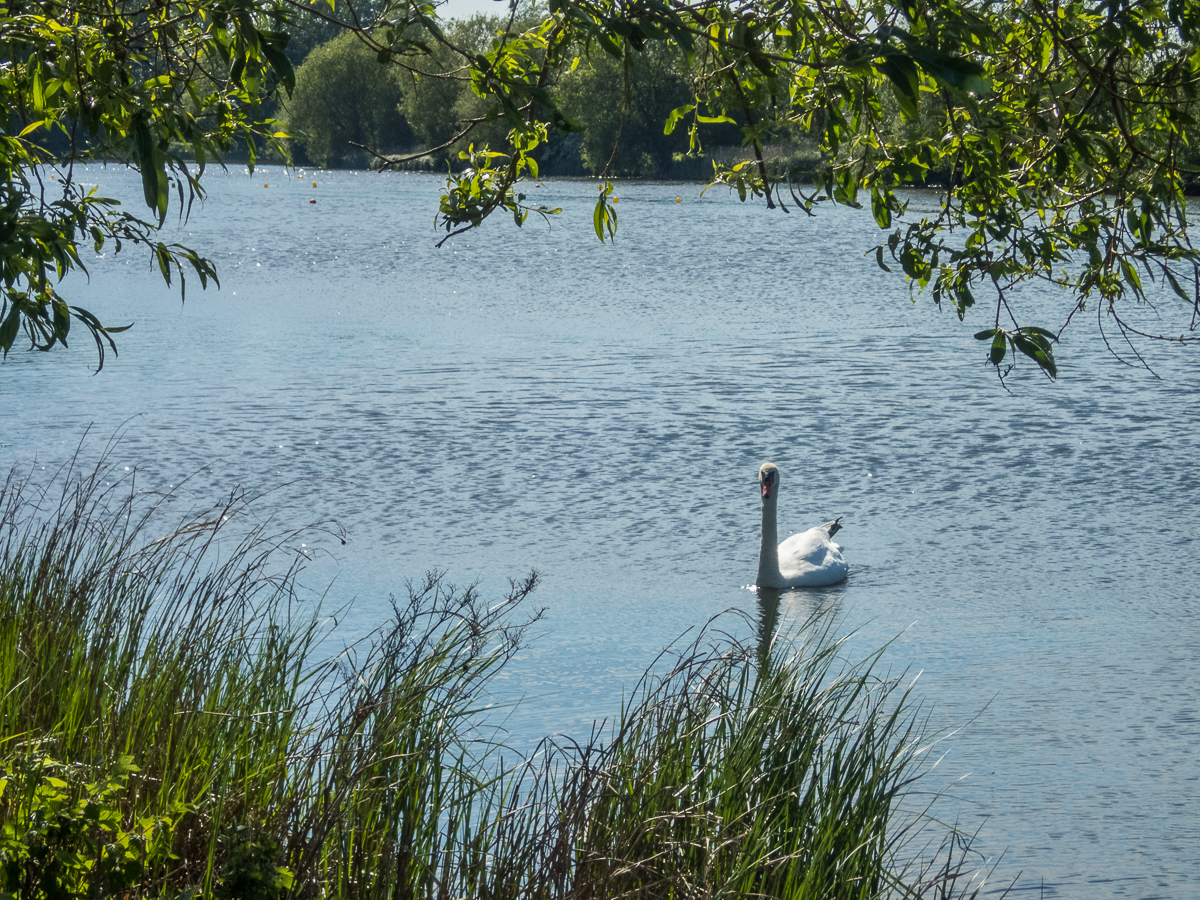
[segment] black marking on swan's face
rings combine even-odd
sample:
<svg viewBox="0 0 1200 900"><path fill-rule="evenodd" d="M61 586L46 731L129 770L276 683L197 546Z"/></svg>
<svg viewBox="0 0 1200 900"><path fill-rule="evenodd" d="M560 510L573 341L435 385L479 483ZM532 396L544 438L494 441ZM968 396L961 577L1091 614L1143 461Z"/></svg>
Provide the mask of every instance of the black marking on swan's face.
<svg viewBox="0 0 1200 900"><path fill-rule="evenodd" d="M762 499L770 499L771 495L776 483L777 477L777 470L773 468L765 468L760 470L759 477Z"/></svg>

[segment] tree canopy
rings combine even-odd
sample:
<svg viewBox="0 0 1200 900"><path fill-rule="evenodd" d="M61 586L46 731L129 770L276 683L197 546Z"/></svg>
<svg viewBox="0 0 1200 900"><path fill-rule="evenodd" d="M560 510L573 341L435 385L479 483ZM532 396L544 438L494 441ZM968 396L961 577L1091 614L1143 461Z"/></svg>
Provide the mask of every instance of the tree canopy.
<svg viewBox="0 0 1200 900"><path fill-rule="evenodd" d="M404 100L398 73L379 65L374 54L352 34L344 33L313 50L297 72L295 88L287 106L288 128L306 134L306 152L311 161L320 165L338 164L355 146L386 147L412 134L399 109Z"/></svg>
<svg viewBox="0 0 1200 900"><path fill-rule="evenodd" d="M1064 327L1086 310L1110 336L1133 337L1200 340L1200 261L1188 235L1186 191L1192 178L1200 54L1200 0L850 0L837 4L806 0L552 0L548 8L518 6L483 30L446 22L430 2L391 0L357 8L348 0L191 0L185 3L48 1L26 6L12 1L0 17L1 85L10 114L4 135L1 237L4 299L0 345L7 352L22 325L36 347L65 341L71 317L84 321L102 349L112 329L60 299L52 283L81 264L79 243L125 239L150 247L167 277L187 267L205 281L216 274L194 251L155 242L154 228L168 212L168 170L177 176L179 204L199 192L204 163L240 146L248 153L278 135L263 99L295 86L284 33L314 19L350 31L365 50L417 88L403 103L438 102L440 84L470 89L438 129L426 126L424 155L463 148L440 203L439 222L448 236L476 226L499 210L521 223L534 211L519 189L551 137L580 129L588 115L578 86L599 72L619 78L622 119L612 138L589 134L584 152L598 159L609 142L610 176L649 125L639 111L657 108L662 128L695 153L711 127L738 128L752 159L715 168L712 179L774 210L811 213L830 203L869 209L882 232L876 259L965 318L974 306L986 310L978 336L999 368L1024 353L1051 377L1057 373L1052 346ZM70 163L101 155L130 162L142 170L150 219L138 219L72 187ZM1026 281L1049 281L1074 299L1067 321L1052 321L1011 302L1015 288ZM768 167L763 148L781 135L804 135L816 146L815 161L782 172ZM933 213L907 215L903 190L912 186L937 187L939 200ZM601 240L617 233L610 191L601 190L593 218ZM1126 311L1155 300L1161 326L1148 330ZM44 173L60 176L50 194ZM383 166L406 161L380 155Z"/></svg>
<svg viewBox="0 0 1200 900"><path fill-rule="evenodd" d="M212 263L189 248L155 239L171 202L172 185L181 208L203 194L200 179L207 164L234 150L247 155L252 165L258 148L279 138L261 102L278 88L292 89L295 74L286 56L285 7L272 1L251 5L235 0L183 0L168 4L155 0L9 1L0 10L0 105L6 112L0 137L0 348L7 354L22 328L38 350L66 344L73 320L83 324L95 340L102 366L106 344L115 348L111 334L125 329L103 325L92 312L67 303L54 286L72 269L87 270L79 250L89 242L97 253L110 243L118 253L126 243L147 247L168 282L191 271L203 285L217 276ZM76 183L74 163L90 159L118 160L141 171L148 219L119 209L116 202Z"/></svg>

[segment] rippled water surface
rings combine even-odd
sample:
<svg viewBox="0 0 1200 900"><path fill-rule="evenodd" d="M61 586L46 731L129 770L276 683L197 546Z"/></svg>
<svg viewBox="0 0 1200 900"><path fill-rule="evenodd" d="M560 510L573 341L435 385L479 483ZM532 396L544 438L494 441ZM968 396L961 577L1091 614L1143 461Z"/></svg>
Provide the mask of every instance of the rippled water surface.
<svg viewBox="0 0 1200 900"><path fill-rule="evenodd" d="M357 596L352 628L367 629L385 614L387 595L432 567L496 593L531 567L544 573L545 626L501 687L525 698L508 722L518 746L551 731L579 734L608 714L663 645L729 607L758 615L756 596L744 587L755 575L759 505L753 476L766 458L782 468L781 535L841 514L851 578L837 588L784 595L785 621L832 607L860 656L898 635L886 660L915 674L936 725L962 724L927 785L954 786L946 809L998 866L989 885L1036 897L1200 897L1200 703L1197 699L1200 356L1177 348L1148 348L1158 379L1118 364L1087 325L1067 333L1056 384L1024 365L1004 392L970 334L990 323L986 310L963 326L862 255L878 237L867 216L840 211L784 215L685 185L619 185L620 240L602 247L590 229L594 184L565 182L529 188L534 197L565 212L553 225L495 223L434 249L437 178L262 170L211 175L209 200L174 237L216 258L223 289L204 293L193 282L183 306L139 257L105 257L64 290L110 323L136 322L98 376L83 334L66 354L13 353L0 369L0 464L53 465L72 452L87 425L103 437L125 428L114 459L141 468L144 485L170 485L191 474L185 495L205 503L236 487L277 488L259 507L289 525L335 517L350 533L334 564L315 563L338 603ZM119 169L90 173L109 192L137 200L140 185ZM1062 311L1064 298L1039 298Z"/></svg>

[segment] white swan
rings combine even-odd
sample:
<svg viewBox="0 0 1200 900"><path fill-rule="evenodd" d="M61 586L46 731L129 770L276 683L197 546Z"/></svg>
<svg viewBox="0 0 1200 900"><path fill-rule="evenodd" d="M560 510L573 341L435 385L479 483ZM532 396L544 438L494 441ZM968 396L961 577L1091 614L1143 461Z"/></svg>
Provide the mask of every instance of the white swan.
<svg viewBox="0 0 1200 900"><path fill-rule="evenodd" d="M761 542L756 586L777 588L832 585L847 577L848 568L840 546L830 539L841 529L840 518L789 537L777 546L777 506L779 483L779 470L775 464L767 462L760 467L758 478L761 489L762 506Z"/></svg>

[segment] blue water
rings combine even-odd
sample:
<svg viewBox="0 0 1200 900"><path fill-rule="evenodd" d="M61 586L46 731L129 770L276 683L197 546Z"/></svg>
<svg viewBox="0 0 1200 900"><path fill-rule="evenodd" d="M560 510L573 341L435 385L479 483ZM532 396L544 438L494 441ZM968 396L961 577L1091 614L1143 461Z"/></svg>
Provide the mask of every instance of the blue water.
<svg viewBox="0 0 1200 900"><path fill-rule="evenodd" d="M840 515L851 578L840 587L783 596L784 630L815 608L834 611L856 657L894 638L886 663L913 677L938 729L957 725L925 787L950 789L943 814L971 832L993 872L989 888L1040 897L1200 897L1195 860L1200 854L1200 714L1195 675L1200 639L1195 569L1200 529L1200 357L1186 347L1141 345L1158 377L1124 366L1105 351L1092 316L1068 330L1055 383L1022 364L1003 389L970 334L991 324L987 309L960 324L862 255L878 237L868 216L841 209L786 216L691 185L619 184L620 232L616 246L601 246L590 229L594 184L551 181L529 192L565 212L550 225L495 222L434 249L435 176L290 172L274 169L209 174L210 199L171 235L216 259L223 289L203 293L193 281L183 304L139 255L89 261L91 280L69 279L63 293L113 324L135 323L98 376L84 335L65 353L12 353L0 369L0 465L55 466L92 426L88 453L118 431L117 470L138 468L143 486L183 485L183 501L204 505L238 486L273 491L257 507L283 525L335 518L349 536L317 547L307 581L333 603L356 602L345 629L365 631L386 615L388 595L432 567L495 595L531 567L545 574L536 602L548 609L537 638L497 686L497 702L525 698L505 719L513 744L528 747L544 733L586 734L593 719L609 715L662 646L728 608L759 615L753 591L760 513L754 473L769 458L782 468L781 535ZM1070 298L1026 290L1013 303L1045 325L1068 313ZM105 191L137 201L140 182L113 168L88 173Z"/></svg>

